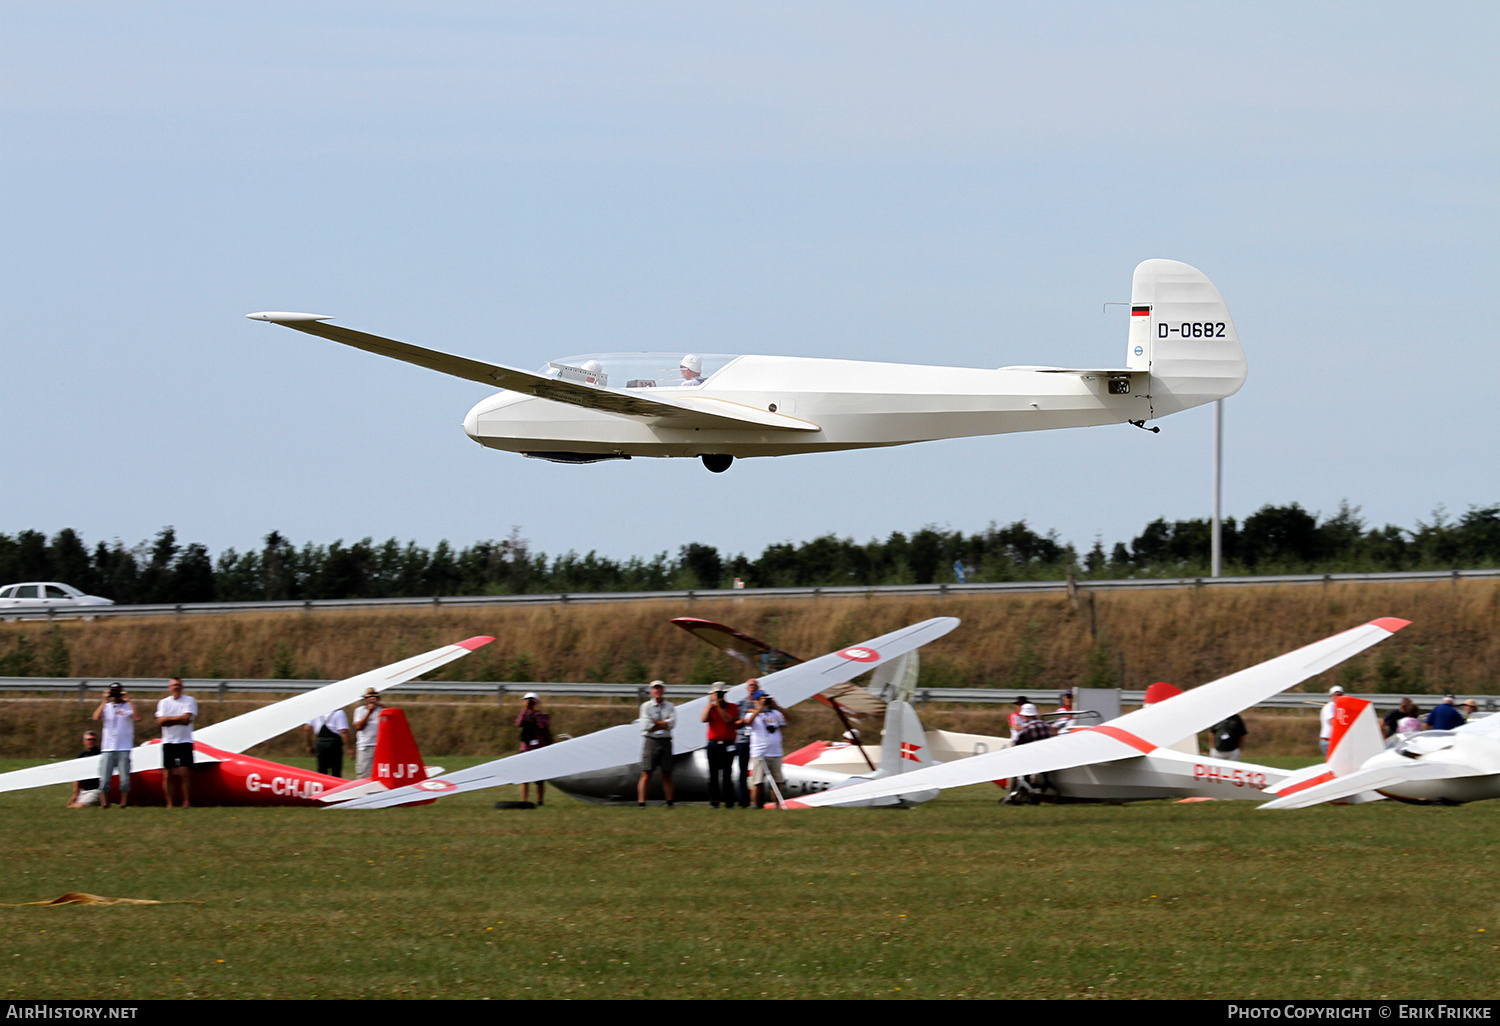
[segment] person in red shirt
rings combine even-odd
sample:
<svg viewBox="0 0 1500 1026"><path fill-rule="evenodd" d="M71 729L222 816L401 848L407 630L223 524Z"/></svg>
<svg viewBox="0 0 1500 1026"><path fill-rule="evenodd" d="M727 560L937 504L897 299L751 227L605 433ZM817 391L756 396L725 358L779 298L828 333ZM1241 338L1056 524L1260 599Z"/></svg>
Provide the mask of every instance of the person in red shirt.
<svg viewBox="0 0 1500 1026"><path fill-rule="evenodd" d="M726 808L735 808L738 789L733 776L733 767L737 749L737 723L739 716L738 704L726 701L727 683L720 681L713 684L709 691L710 699L700 718L707 726L707 754L709 766L709 800L712 808L719 808L721 800Z"/></svg>

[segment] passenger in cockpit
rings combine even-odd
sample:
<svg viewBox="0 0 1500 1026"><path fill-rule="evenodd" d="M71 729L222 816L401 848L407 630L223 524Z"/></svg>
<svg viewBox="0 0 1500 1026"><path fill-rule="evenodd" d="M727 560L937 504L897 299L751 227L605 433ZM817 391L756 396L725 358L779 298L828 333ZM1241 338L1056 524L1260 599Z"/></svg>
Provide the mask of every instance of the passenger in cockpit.
<svg viewBox="0 0 1500 1026"><path fill-rule="evenodd" d="M683 357L680 366L682 379L681 386L694 386L701 385L705 379L701 376L702 360L698 355L689 353Z"/></svg>

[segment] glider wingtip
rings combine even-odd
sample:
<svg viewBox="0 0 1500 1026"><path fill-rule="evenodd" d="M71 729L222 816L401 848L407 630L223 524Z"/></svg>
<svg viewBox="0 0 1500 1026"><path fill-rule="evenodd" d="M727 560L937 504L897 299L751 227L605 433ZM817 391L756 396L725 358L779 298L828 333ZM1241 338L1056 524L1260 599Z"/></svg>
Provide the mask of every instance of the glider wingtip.
<svg viewBox="0 0 1500 1026"><path fill-rule="evenodd" d="M813 807L801 801L794 799L788 799L783 802L783 809L788 810L804 810Z"/></svg>
<svg viewBox="0 0 1500 1026"><path fill-rule="evenodd" d="M1371 625L1379 627L1393 634L1406 626L1410 625L1411 621L1394 617L1384 617L1371 621Z"/></svg>
<svg viewBox="0 0 1500 1026"><path fill-rule="evenodd" d="M331 315L319 315L307 313L274 311L265 311L246 314L246 318L282 324L321 321L332 319Z"/></svg>
<svg viewBox="0 0 1500 1026"><path fill-rule="evenodd" d="M489 636L476 636L457 643L457 646L471 651L475 650L494 641L496 638Z"/></svg>

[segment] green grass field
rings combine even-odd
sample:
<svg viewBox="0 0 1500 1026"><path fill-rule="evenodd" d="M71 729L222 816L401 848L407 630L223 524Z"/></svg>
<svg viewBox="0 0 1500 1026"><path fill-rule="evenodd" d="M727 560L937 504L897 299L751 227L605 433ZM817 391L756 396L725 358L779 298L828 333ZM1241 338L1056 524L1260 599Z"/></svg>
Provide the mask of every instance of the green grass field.
<svg viewBox="0 0 1500 1026"><path fill-rule="evenodd" d="M914 811L819 810L796 813L584 806L552 793L541 811L493 811L491 803L514 789L467 794L433 807L365 812L290 809L64 810L65 788L0 795L6 866L0 903L49 900L68 891L194 902L155 906L5 907L0 994L16 998L739 998L1494 998L1500 995L1500 801L1458 808L1418 808L1389 803L1285 813L1258 813L1251 802L999 808L993 786L960 789Z"/></svg>

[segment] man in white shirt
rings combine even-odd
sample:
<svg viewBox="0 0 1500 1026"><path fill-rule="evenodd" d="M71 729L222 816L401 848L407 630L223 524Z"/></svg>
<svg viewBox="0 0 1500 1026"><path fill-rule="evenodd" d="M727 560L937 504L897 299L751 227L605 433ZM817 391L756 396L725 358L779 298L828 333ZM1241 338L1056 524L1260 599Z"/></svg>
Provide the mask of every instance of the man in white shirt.
<svg viewBox="0 0 1500 1026"><path fill-rule="evenodd" d="M111 775L118 771L121 807L128 805L131 780L131 766L130 753L133 747L133 726L141 717L121 684L117 682L110 686L104 699L91 717L102 724L102 738L99 784L101 808L107 806Z"/></svg>
<svg viewBox="0 0 1500 1026"><path fill-rule="evenodd" d="M341 708L309 721L304 727L304 736L308 754L316 754L318 773L341 778L344 749L350 747L351 737L348 718Z"/></svg>
<svg viewBox="0 0 1500 1026"><path fill-rule="evenodd" d="M1335 685L1329 689L1330 701L1324 705L1320 711L1320 721L1319 744L1322 755L1326 758L1329 752L1333 728L1333 719L1335 711L1334 699L1344 695L1344 690L1341 686Z"/></svg>
<svg viewBox="0 0 1500 1026"><path fill-rule="evenodd" d="M368 688L362 699L362 705L355 710L353 728L356 741L356 779L366 779L372 776L374 753L378 738L379 719L382 706L380 695L372 688Z"/></svg>
<svg viewBox="0 0 1500 1026"><path fill-rule="evenodd" d="M185 808L190 806L190 774L193 761L192 725L198 712L196 700L183 694L182 678L174 677L169 680L167 696L158 702L155 715L161 730L163 757L163 791L166 808L173 807L174 780L182 795L181 805Z"/></svg>
<svg viewBox="0 0 1500 1026"><path fill-rule="evenodd" d="M656 680L650 684L650 700L641 705L638 721L643 737L641 772L638 783L638 807L645 808L647 791L652 772L657 769L661 771L664 796L668 807L674 805L673 772L673 750L672 733L676 720L675 705L665 700L664 681Z"/></svg>
<svg viewBox="0 0 1500 1026"><path fill-rule="evenodd" d="M753 791L752 808L764 808L761 788L769 776L780 790L785 788L782 766L783 747L782 734L787 721L785 716L770 695L763 691L755 691L744 719L751 732L750 748L751 766L749 783Z"/></svg>

